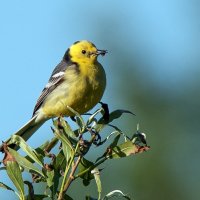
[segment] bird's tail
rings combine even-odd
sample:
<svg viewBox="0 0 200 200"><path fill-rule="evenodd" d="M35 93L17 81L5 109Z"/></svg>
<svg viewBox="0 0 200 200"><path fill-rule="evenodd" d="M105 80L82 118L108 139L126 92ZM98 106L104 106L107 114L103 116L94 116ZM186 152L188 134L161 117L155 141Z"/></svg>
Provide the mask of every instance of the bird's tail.
<svg viewBox="0 0 200 200"><path fill-rule="evenodd" d="M38 120L38 115L36 115L32 117L31 120L30 120L21 128L13 135L17 135L21 137L26 141L39 129L46 120L42 119L43 120ZM15 144L14 146L11 145L12 148L17 149L18 149L18 146L17 148ZM11 139L10 137L5 143L8 143ZM1 144L0 149L2 149L2 145Z"/></svg>

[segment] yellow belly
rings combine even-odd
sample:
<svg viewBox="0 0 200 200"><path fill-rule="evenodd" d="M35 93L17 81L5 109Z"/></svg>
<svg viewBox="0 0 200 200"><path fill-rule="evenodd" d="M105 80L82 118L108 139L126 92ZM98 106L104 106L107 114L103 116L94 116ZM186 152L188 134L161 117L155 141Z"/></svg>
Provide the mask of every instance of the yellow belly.
<svg viewBox="0 0 200 200"><path fill-rule="evenodd" d="M78 75L74 73L73 74L67 73L65 81L61 83L61 85L54 89L50 95L48 96L41 109L48 118L59 116L71 116L75 115L66 107L69 106L79 113L82 114L88 111L94 107L101 99L103 95L105 89L106 83L106 78L105 73L103 69L99 70L94 73L90 73L89 77L83 74Z"/></svg>

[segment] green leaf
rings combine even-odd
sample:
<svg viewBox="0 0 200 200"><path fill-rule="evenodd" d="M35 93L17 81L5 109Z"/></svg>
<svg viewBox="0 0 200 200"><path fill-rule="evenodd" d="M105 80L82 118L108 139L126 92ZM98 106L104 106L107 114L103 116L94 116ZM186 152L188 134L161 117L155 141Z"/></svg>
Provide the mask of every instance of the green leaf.
<svg viewBox="0 0 200 200"><path fill-rule="evenodd" d="M64 195L63 200L72 200L74 199L69 196L70 195L65 194Z"/></svg>
<svg viewBox="0 0 200 200"><path fill-rule="evenodd" d="M48 197L47 195L38 194L34 194L34 195L30 197L31 196L26 196L26 200L42 200Z"/></svg>
<svg viewBox="0 0 200 200"><path fill-rule="evenodd" d="M67 137L61 132L63 131L61 131L57 128L55 128L54 133L59 140L69 146L72 151L73 149L73 148L71 143Z"/></svg>
<svg viewBox="0 0 200 200"><path fill-rule="evenodd" d="M70 143L76 144L77 142L77 136L75 132L73 131L72 130L68 123L63 118L59 118L55 120L53 120L53 123L55 127L59 132L67 137L70 141ZM54 131L55 133L55 128Z"/></svg>
<svg viewBox="0 0 200 200"><path fill-rule="evenodd" d="M34 191L32 183L28 181L24 181L24 185L25 183L28 187L28 196L26 196L26 199L28 199L32 200L34 195Z"/></svg>
<svg viewBox="0 0 200 200"><path fill-rule="evenodd" d="M107 123L104 123L101 121L101 119L97 122L97 124L95 125L95 127L93 127L96 130L96 132L98 132L98 133L103 130L104 127L106 127L108 125ZM103 119L103 118L102 118Z"/></svg>
<svg viewBox="0 0 200 200"><path fill-rule="evenodd" d="M60 118L60 122L62 127L63 127L64 131L67 135L75 140L76 140L76 136L70 126L67 122L68 121L66 121L62 118Z"/></svg>
<svg viewBox="0 0 200 200"><path fill-rule="evenodd" d="M66 167L66 159L62 150L61 150L55 158L53 162L54 169L57 171L64 171Z"/></svg>
<svg viewBox="0 0 200 200"><path fill-rule="evenodd" d="M97 200L97 199L90 196L86 196L85 199L86 200Z"/></svg>
<svg viewBox="0 0 200 200"><path fill-rule="evenodd" d="M101 196L102 189L100 177L100 173L98 169L99 168L95 168L91 171L91 175L92 173L94 177L96 182L98 194L100 194L98 196L98 200L100 200Z"/></svg>
<svg viewBox="0 0 200 200"><path fill-rule="evenodd" d="M46 178L47 182L47 186L50 188L52 185L53 187L54 181L53 183L54 177L54 173L55 175L54 170L48 171L50 170L47 170L46 174L47 176L47 180Z"/></svg>
<svg viewBox="0 0 200 200"><path fill-rule="evenodd" d="M110 127L114 128L117 132L123 136L125 141L127 141L127 137L128 139L129 137L124 134L122 130L121 130L116 126L109 124ZM131 139L129 139L129 140L130 140Z"/></svg>
<svg viewBox="0 0 200 200"><path fill-rule="evenodd" d="M56 195L59 183L59 178L61 177L60 170L59 171L52 166L51 168L53 169L48 169L44 172L46 172L47 179L46 177L46 182L48 187L51 191L51 196L53 200L55 196Z"/></svg>
<svg viewBox="0 0 200 200"><path fill-rule="evenodd" d="M117 190L113 190L115 191L112 191L105 196L102 200L107 200L112 198L113 199L112 197L115 197L113 196L118 197L124 197L126 199L131 200L130 197L129 197L122 192L123 191Z"/></svg>
<svg viewBox="0 0 200 200"><path fill-rule="evenodd" d="M11 154L16 160L19 164L21 166L30 172L34 172L41 175L41 176L45 177L45 176L41 170L40 170L35 166L28 160L22 156L16 151L10 148L8 148L10 153L11 153Z"/></svg>
<svg viewBox="0 0 200 200"><path fill-rule="evenodd" d="M17 142L19 145L23 150L33 161L37 163L42 167L43 167L43 158L33 149L29 146L27 144L23 138L17 135L13 135L11 138L11 139L13 142Z"/></svg>
<svg viewBox="0 0 200 200"><path fill-rule="evenodd" d="M122 114L126 113L134 115L133 113L127 110L119 109L117 110L116 110L110 113L109 116L109 120L107 121L104 120L104 117L101 117L98 122L96 126L95 125L95 130L98 132L102 131L105 126L109 123L118 118L122 116Z"/></svg>
<svg viewBox="0 0 200 200"><path fill-rule="evenodd" d="M11 191L15 192L14 189L13 189L5 184L1 182L0 183L0 187L7 190L11 190Z"/></svg>
<svg viewBox="0 0 200 200"><path fill-rule="evenodd" d="M102 112L103 109L101 108L97 110L89 117L89 119L87 121L86 126L90 125L94 120L96 122L97 121L95 117L97 117L95 116Z"/></svg>
<svg viewBox="0 0 200 200"><path fill-rule="evenodd" d="M116 146L110 150L110 151L106 156L107 158L114 159L130 156L130 155L138 153L138 147L131 142L132 141L128 141L126 142L121 144L117 146Z"/></svg>
<svg viewBox="0 0 200 200"><path fill-rule="evenodd" d="M76 121L79 127L81 128L81 132L84 131L85 127L86 127L85 123L83 119L79 113L70 107L68 105L67 107L76 117Z"/></svg>
<svg viewBox="0 0 200 200"><path fill-rule="evenodd" d="M62 143L62 149L65 156L67 162L69 162L70 158L72 157L74 149L73 151L72 148L67 144L63 142Z"/></svg>
<svg viewBox="0 0 200 200"><path fill-rule="evenodd" d="M80 176L83 180L84 185L89 185L90 181L91 180L95 177L91 174L91 171L87 171L87 169L92 167L93 166L95 165L90 161L86 159L83 157L81 160L81 161L78 166L78 173L83 175Z"/></svg>
<svg viewBox="0 0 200 200"><path fill-rule="evenodd" d="M103 144L108 140L109 140L111 136L115 134L118 135L120 134L121 135L124 137L125 143L127 140L127 138L130 140L128 136L127 136L117 127L113 125L109 124L107 125L115 129L116 130L112 132L100 143ZM118 137L120 137L119 135Z"/></svg>
<svg viewBox="0 0 200 200"><path fill-rule="evenodd" d="M122 109L117 109L119 110L116 110L110 113L109 115L109 119L108 123L109 123L116 119L121 117L123 113L124 114L127 114L125 113L129 114L136 115L130 111ZM101 124L106 124L104 122L104 118L102 117L99 121L98 123Z"/></svg>
<svg viewBox="0 0 200 200"><path fill-rule="evenodd" d="M9 177L10 178L17 189L19 193L20 199L22 200L26 199L24 197L24 183L22 178L22 174L20 170L19 164L15 161L7 161L6 166L6 170Z"/></svg>
<svg viewBox="0 0 200 200"><path fill-rule="evenodd" d="M48 172L47 174L49 181L48 179L49 189L50 189L52 193L51 195L53 198L56 194L58 190L59 183L59 179L61 176L61 172L65 170L66 168L66 159L64 155L62 150L60 150L60 151L56 156L53 161L53 171L55 172L51 173L53 172Z"/></svg>
<svg viewBox="0 0 200 200"><path fill-rule="evenodd" d="M109 148L114 149L112 148L116 147L120 138L120 134L118 134L114 139L112 143L111 143Z"/></svg>
<svg viewBox="0 0 200 200"><path fill-rule="evenodd" d="M60 172L56 171L52 172L52 171L48 173L49 178L48 185L49 183L49 188L51 191L51 196L54 198L58 190L59 183L59 179L61 175Z"/></svg>
<svg viewBox="0 0 200 200"><path fill-rule="evenodd" d="M20 198L19 194L13 189L5 184L1 182L0 183L0 187L4 189L9 190L15 193L17 197L18 196Z"/></svg>
<svg viewBox="0 0 200 200"><path fill-rule="evenodd" d="M6 170L6 167L0 167L0 171L5 170Z"/></svg>
<svg viewBox="0 0 200 200"><path fill-rule="evenodd" d="M65 133L63 134L62 130L58 129L55 129L55 133L59 140L60 139L62 143L62 149L65 156L67 163L73 154L74 150L74 149L72 144L69 138L69 137L68 133L72 135L72 131L73 132L68 124L64 121L59 121L63 124L60 124L63 126L64 130ZM73 142L75 142L75 141L73 138ZM74 135L72 136L74 137Z"/></svg>
<svg viewBox="0 0 200 200"><path fill-rule="evenodd" d="M56 128L54 131L54 133L58 139L62 142L63 147L63 151L67 161L68 162L71 156L74 152L74 149L71 143L67 137L63 134L62 134L60 130Z"/></svg>
<svg viewBox="0 0 200 200"><path fill-rule="evenodd" d="M43 157L45 157L45 152L44 151L48 146L50 143L49 141L45 141L45 143L35 149L36 153L42 156ZM52 141L54 139L53 137Z"/></svg>
<svg viewBox="0 0 200 200"><path fill-rule="evenodd" d="M120 138L120 133L116 131L114 132L113 132L108 136L107 137L104 141L101 142L104 143L112 136L112 135L116 133L117 134L112 142L107 149L112 149L117 146L118 142ZM97 162L103 158L105 158L105 155L107 155L107 152L105 152L102 156L98 157L95 162L97 163Z"/></svg>
<svg viewBox="0 0 200 200"><path fill-rule="evenodd" d="M119 110L116 110L110 113L109 118L109 123L116 119L121 117L123 113L124 115L125 113L135 115L135 114L130 111L121 109L117 109Z"/></svg>

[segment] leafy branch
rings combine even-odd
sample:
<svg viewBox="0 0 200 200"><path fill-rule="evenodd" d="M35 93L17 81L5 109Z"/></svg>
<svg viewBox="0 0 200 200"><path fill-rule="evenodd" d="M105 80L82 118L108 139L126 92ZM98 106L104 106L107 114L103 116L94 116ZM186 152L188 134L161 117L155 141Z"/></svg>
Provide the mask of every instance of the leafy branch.
<svg viewBox="0 0 200 200"><path fill-rule="evenodd" d="M108 114L108 108L106 104L102 104L102 108L87 117L89 118L85 122L81 115L71 108L68 107L75 116L73 119L78 127L74 131L72 129L64 118L60 117L53 121L53 127L51 127L54 134L53 138L35 149L29 146L20 136L14 135L12 137L8 144L3 144L4 158L2 162L5 167L2 167L1 170L6 170L8 176L16 188L16 191L2 182L0 184L1 188L9 190L13 192L18 196L20 200L31 199L36 199L41 200L45 198L62 200L65 199L73 199L66 194L72 182L79 178L83 180L83 185L89 185L91 180L95 179L97 187L98 196L97 200L104 199L108 199L117 194L122 196L127 199L131 199L118 190L112 191L103 198L101 197L102 187L100 177L101 171L99 168L100 165L112 159L119 159L149 150L149 147L146 142L146 135L138 130L130 136L127 136L122 130L110 123L119 118L124 114L134 114L126 110L116 110ZM104 151L101 155L97 155L96 161L90 161L85 158L85 156L94 144L97 147L104 145ZM34 190L33 183L42 183L46 183L46 189L43 194L36 194ZM9 147L13 143L19 146L26 154L26 156L22 156L16 151ZM108 134L107 137L102 140L101 133L106 127L110 127L115 130ZM23 180L23 174L25 170L32 176L32 182ZM25 194L25 185L28 185L28 194ZM84 139L86 134L89 133L90 137L88 140ZM50 158L50 163L45 163L46 157ZM90 197L86 197L86 199L95 199ZM119 142L123 139L124 142ZM108 146L108 141L111 141ZM55 154L52 152L58 152Z"/></svg>

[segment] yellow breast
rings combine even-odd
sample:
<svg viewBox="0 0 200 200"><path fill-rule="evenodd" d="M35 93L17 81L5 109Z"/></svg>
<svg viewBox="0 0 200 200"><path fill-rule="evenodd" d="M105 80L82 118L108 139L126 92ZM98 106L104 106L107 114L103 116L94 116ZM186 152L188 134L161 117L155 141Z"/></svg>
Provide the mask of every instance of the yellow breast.
<svg viewBox="0 0 200 200"><path fill-rule="evenodd" d="M66 70L65 76L65 80L50 94L44 103L42 107L43 111L49 118L63 115L66 116L73 116L73 112L72 114L67 107L68 105L79 113L82 114L88 111L94 107L101 99L103 95L106 85L106 77L105 72L103 68L100 63L96 62L95 64L91 66L82 64L80 68L80 72L73 70Z"/></svg>

